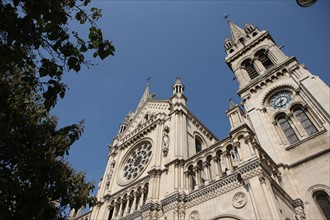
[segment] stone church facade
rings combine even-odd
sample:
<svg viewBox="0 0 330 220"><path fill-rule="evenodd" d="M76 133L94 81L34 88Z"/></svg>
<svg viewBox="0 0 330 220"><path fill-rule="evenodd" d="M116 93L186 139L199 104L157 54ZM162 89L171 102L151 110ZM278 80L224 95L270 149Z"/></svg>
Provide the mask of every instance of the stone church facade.
<svg viewBox="0 0 330 220"><path fill-rule="evenodd" d="M330 168L329 127L330 91L327 85L293 57L286 56L276 44L269 32L248 24L241 28L228 19L232 39L225 39L226 56L225 61L234 74L239 84L238 94L241 98L245 110L230 100L230 108L226 111L231 127L228 136L220 141L187 107L187 99L184 93L184 86L178 77L172 87L173 95L168 99L157 99L150 93L148 85L135 112L130 112L120 126L118 135L113 139L104 175L98 187L97 198L98 204L85 214L79 216L79 212L71 211L71 219L88 220L132 219L191 220L210 219L214 220L271 219L295 220L314 219L330 219Z"/></svg>

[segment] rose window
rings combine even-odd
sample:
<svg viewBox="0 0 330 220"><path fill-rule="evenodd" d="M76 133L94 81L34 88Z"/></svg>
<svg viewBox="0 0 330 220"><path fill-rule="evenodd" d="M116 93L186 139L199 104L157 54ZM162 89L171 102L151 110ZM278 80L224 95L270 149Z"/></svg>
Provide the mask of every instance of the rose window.
<svg viewBox="0 0 330 220"><path fill-rule="evenodd" d="M147 143L143 144L134 150L129 156L125 164L124 169L123 176L125 180L131 180L135 178L143 171L149 160L152 153L151 148L151 144Z"/></svg>

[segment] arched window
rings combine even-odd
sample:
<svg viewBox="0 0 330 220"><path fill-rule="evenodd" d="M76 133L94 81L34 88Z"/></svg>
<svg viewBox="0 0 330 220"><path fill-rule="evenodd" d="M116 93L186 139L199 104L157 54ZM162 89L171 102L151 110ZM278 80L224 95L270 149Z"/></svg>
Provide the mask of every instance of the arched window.
<svg viewBox="0 0 330 220"><path fill-rule="evenodd" d="M282 116L278 117L277 120L278 123L283 131L283 132L287 138L290 144L292 144L298 141L298 139L294 131L289 123L287 119L283 114Z"/></svg>
<svg viewBox="0 0 330 220"><path fill-rule="evenodd" d="M295 108L293 112L295 116L299 121L304 128L308 134L309 135L311 135L317 132L317 130L310 120L307 116L302 107L297 107L299 108Z"/></svg>
<svg viewBox="0 0 330 220"><path fill-rule="evenodd" d="M254 55L258 58L258 59L263 65L266 68L264 69L268 69L272 67L273 65L274 67L274 65L267 55L266 51L265 50L261 50L259 51Z"/></svg>
<svg viewBox="0 0 330 220"><path fill-rule="evenodd" d="M242 64L243 67L247 72L251 80L257 77L258 75L257 71L256 70L253 65L253 63L251 59L247 59L249 60L245 60Z"/></svg>
<svg viewBox="0 0 330 220"><path fill-rule="evenodd" d="M319 190L320 191L316 191L313 195L315 201L320 210L326 219L330 220L330 199L328 194L323 191Z"/></svg>
<svg viewBox="0 0 330 220"><path fill-rule="evenodd" d="M199 137L195 137L195 145L196 153L200 152L202 149L202 142Z"/></svg>

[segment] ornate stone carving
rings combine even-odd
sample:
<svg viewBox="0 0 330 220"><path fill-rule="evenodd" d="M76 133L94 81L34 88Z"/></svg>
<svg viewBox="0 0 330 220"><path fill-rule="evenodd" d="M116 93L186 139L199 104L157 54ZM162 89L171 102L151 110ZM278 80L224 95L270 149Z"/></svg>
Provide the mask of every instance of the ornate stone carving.
<svg viewBox="0 0 330 220"><path fill-rule="evenodd" d="M240 160L239 159L239 154L238 153L236 145L235 147L233 147L230 151L231 156L234 161Z"/></svg>
<svg viewBox="0 0 330 220"><path fill-rule="evenodd" d="M245 194L246 193L240 192L236 193L233 197L233 206L236 208L241 208L245 206L247 202L247 198Z"/></svg>
<svg viewBox="0 0 330 220"><path fill-rule="evenodd" d="M162 148L163 156L166 157L168 153L169 149L169 141L170 143L169 132L170 130L168 126L165 126L163 130L162 143Z"/></svg>
<svg viewBox="0 0 330 220"><path fill-rule="evenodd" d="M259 176L259 180L261 184L264 184L266 180L264 176Z"/></svg>
<svg viewBox="0 0 330 220"><path fill-rule="evenodd" d="M200 215L198 211L195 210L191 212L188 219L191 220L200 220L201 219Z"/></svg>

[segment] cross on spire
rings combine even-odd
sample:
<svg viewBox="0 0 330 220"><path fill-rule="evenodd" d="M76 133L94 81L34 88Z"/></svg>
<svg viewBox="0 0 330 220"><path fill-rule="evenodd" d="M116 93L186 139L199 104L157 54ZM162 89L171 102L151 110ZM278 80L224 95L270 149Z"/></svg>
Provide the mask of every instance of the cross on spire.
<svg viewBox="0 0 330 220"><path fill-rule="evenodd" d="M229 14L225 13L224 15L224 19L228 22L230 21L229 16Z"/></svg>

